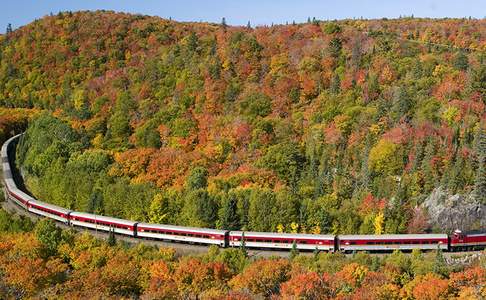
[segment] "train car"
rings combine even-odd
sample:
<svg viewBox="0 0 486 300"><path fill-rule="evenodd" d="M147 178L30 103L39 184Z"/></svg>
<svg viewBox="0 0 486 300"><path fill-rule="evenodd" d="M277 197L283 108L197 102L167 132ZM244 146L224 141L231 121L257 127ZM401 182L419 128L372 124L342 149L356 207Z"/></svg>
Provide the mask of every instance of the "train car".
<svg viewBox="0 0 486 300"><path fill-rule="evenodd" d="M34 200L34 199L18 189L15 184L15 183L12 178L8 178L4 180L5 184L5 188L7 197L16 204L23 208L24 209L28 209L28 203L30 199Z"/></svg>
<svg viewBox="0 0 486 300"><path fill-rule="evenodd" d="M144 223L137 223L137 237L157 239L161 240L194 243L212 245L217 245L221 247L227 247L227 242L228 231L222 230L199 228L186 227L169 225L165 225Z"/></svg>
<svg viewBox="0 0 486 300"><path fill-rule="evenodd" d="M54 205L43 202L36 200L29 196L27 196L29 200L27 205L28 211L38 215L46 217L68 224L69 220L69 215L71 212L70 210Z"/></svg>
<svg viewBox="0 0 486 300"><path fill-rule="evenodd" d="M69 221L71 225L76 226L90 228L95 230L106 231L112 231L116 233L132 236L134 236L136 226L137 222L121 219L86 213L78 212L71 212L69 216Z"/></svg>
<svg viewBox="0 0 486 300"><path fill-rule="evenodd" d="M298 234L280 233L258 232L229 231L229 246L234 247L241 247L243 238L245 243L245 247L251 248L272 249L292 249L294 241L298 250L310 250L329 251L331 252L335 250L335 235Z"/></svg>
<svg viewBox="0 0 486 300"><path fill-rule="evenodd" d="M337 239L339 250L346 252L355 251L383 251L404 250L411 250L415 249L428 250L435 250L437 249L448 250L448 234L385 234L383 235L339 235Z"/></svg>
<svg viewBox="0 0 486 300"><path fill-rule="evenodd" d="M460 230L455 230L451 237L450 241L451 251L458 251L472 249L486 249L486 232L464 233Z"/></svg>

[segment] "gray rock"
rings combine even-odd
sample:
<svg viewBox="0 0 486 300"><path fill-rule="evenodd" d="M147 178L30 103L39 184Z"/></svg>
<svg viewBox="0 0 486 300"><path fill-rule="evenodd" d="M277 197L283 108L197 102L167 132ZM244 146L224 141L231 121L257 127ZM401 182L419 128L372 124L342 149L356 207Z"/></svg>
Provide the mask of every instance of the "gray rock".
<svg viewBox="0 0 486 300"><path fill-rule="evenodd" d="M451 231L458 229L465 231L483 228L486 226L486 205L482 204L476 200L472 193L466 194L465 195L457 194L452 195L448 193L448 191L440 187L433 190L429 197L427 197L420 207L427 209L429 217L429 223L431 227L439 228L445 231Z"/></svg>

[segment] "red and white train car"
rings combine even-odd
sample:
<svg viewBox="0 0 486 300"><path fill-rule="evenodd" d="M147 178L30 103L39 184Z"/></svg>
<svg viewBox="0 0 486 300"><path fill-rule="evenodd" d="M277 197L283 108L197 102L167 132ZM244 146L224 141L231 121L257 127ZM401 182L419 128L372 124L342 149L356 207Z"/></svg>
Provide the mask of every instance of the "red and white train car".
<svg viewBox="0 0 486 300"><path fill-rule="evenodd" d="M282 233L257 232L229 231L229 246L234 247L241 247L244 238L245 246L249 248L288 249L292 249L294 241L298 250L310 250L329 251L331 252L335 250L335 235L296 234Z"/></svg>
<svg viewBox="0 0 486 300"><path fill-rule="evenodd" d="M13 178L4 178L6 194L8 198L12 200L15 203L25 209L27 209L29 199L30 200L34 200L34 199L18 189L15 184Z"/></svg>
<svg viewBox="0 0 486 300"><path fill-rule="evenodd" d="M43 216L54 219L61 222L68 224L69 220L69 215L71 211L67 209L54 205L43 202L36 200L29 196L28 205L28 211L38 215Z"/></svg>
<svg viewBox="0 0 486 300"><path fill-rule="evenodd" d="M472 233L464 234L461 230L456 230L451 236L450 245L452 251L456 251L469 249L473 248L474 249L481 249L486 248L486 232L476 233Z"/></svg>
<svg viewBox="0 0 486 300"><path fill-rule="evenodd" d="M115 218L92 214L72 211L69 216L69 220L71 225L76 226L94 229L94 230L107 231L109 232L112 231L116 233L127 235L134 236L136 222L122 219Z"/></svg>
<svg viewBox="0 0 486 300"><path fill-rule="evenodd" d="M217 245L223 247L227 247L226 243L228 232L229 231L212 229L187 227L168 225L141 223L137 223L137 237L149 238L162 240L183 242L190 243Z"/></svg>
<svg viewBox="0 0 486 300"><path fill-rule="evenodd" d="M386 234L384 235L339 235L338 238L339 249L346 252L353 251L382 251L405 250L421 249L422 250L438 250L436 249L448 250L448 234Z"/></svg>

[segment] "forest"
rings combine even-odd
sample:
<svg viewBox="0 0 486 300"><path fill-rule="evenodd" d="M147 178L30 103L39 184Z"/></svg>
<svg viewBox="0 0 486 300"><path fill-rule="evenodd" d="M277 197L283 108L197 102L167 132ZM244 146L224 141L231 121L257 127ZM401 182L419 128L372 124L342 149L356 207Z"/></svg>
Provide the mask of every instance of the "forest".
<svg viewBox="0 0 486 300"><path fill-rule="evenodd" d="M252 299L362 299L384 300L403 299L484 299L486 295L486 260L484 256L470 264L448 264L441 251L425 253L416 250L409 255L398 252L382 256L360 253L349 257L339 253L319 253L304 255L294 252L287 258L272 257L268 258L251 257L244 248L223 249L211 248L204 254L180 256L171 248L159 248L142 244L132 245L117 240L112 236L106 240L96 239L87 232L79 233L59 229L52 220L46 219L33 223L27 218L12 215L0 208L0 295L6 298L75 299L215 299L241 300Z"/></svg>
<svg viewBox="0 0 486 300"><path fill-rule="evenodd" d="M64 12L42 18L0 37L0 105L7 109L25 109L31 121L6 120L28 129L18 148L17 162L29 190L39 199L72 209L141 221L194 226L261 231L323 233L394 233L440 231L428 224L428 214L420 205L438 187L451 194L468 195L486 205L486 19L401 19L322 21L311 19L309 23L252 27L241 27L207 23L183 23L154 17L102 11L91 12Z"/></svg>

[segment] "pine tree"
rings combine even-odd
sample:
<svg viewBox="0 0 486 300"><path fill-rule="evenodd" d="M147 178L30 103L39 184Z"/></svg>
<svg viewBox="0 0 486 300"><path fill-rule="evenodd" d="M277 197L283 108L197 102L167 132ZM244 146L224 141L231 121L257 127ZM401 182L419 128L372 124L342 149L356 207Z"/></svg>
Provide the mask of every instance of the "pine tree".
<svg viewBox="0 0 486 300"><path fill-rule="evenodd" d="M113 229L110 229L108 238L107 242L109 246L113 246L112 247L116 245L116 239L115 234Z"/></svg>
<svg viewBox="0 0 486 300"><path fill-rule="evenodd" d="M225 17L223 17L221 23L222 27L225 28L227 27L227 25Z"/></svg>
<svg viewBox="0 0 486 300"><path fill-rule="evenodd" d="M243 253L244 257L248 257L248 253L246 247L246 241L244 232L243 231L241 238L240 251Z"/></svg>
<svg viewBox="0 0 486 300"><path fill-rule="evenodd" d="M251 29L252 28L251 25L250 21L248 21L247 26L248 29Z"/></svg>
<svg viewBox="0 0 486 300"><path fill-rule="evenodd" d="M11 23L8 23L6 30L6 34L8 35L12 33L13 29L12 31L12 27Z"/></svg>
<svg viewBox="0 0 486 300"><path fill-rule="evenodd" d="M447 268L444 256L442 251L439 247L436 251L436 255L433 267L433 272L440 275L445 276L447 275Z"/></svg>
<svg viewBox="0 0 486 300"><path fill-rule="evenodd" d="M330 89L331 93L335 94L339 94L341 89L340 84L341 86L341 81L339 76L336 72L333 77L330 85Z"/></svg>
<svg viewBox="0 0 486 300"><path fill-rule="evenodd" d="M289 256L290 259L292 260L299 255L299 252L297 248L297 244L295 240L294 239L292 246Z"/></svg>
<svg viewBox="0 0 486 300"><path fill-rule="evenodd" d="M469 63L468 58L464 52L465 51L460 51L456 56L454 60L454 66L456 69L465 71L466 70L469 68Z"/></svg>

